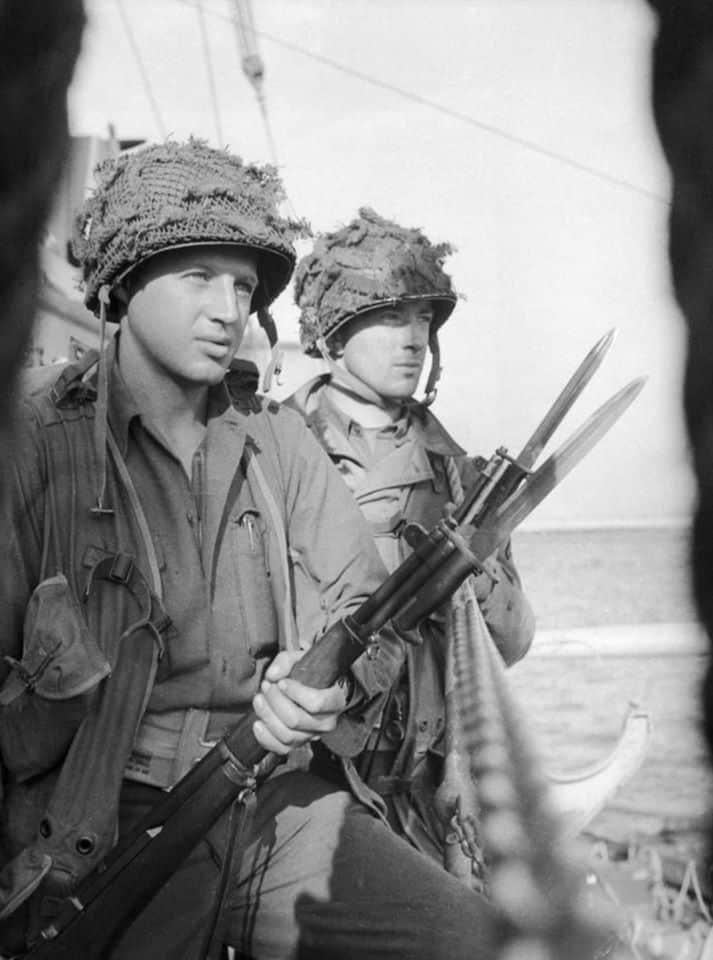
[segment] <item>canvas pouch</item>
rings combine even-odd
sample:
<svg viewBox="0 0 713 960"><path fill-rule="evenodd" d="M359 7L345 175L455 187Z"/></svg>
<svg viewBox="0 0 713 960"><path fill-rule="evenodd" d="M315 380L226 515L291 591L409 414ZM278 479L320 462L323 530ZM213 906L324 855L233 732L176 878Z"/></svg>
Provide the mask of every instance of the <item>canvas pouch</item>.
<svg viewBox="0 0 713 960"><path fill-rule="evenodd" d="M4 766L17 781L21 782L51 769L61 761L87 711L91 693L111 671L110 665L89 631L81 609L64 574L58 574L41 582L30 597L23 626L23 655L21 660L8 659L11 669L0 690L0 752Z"/></svg>

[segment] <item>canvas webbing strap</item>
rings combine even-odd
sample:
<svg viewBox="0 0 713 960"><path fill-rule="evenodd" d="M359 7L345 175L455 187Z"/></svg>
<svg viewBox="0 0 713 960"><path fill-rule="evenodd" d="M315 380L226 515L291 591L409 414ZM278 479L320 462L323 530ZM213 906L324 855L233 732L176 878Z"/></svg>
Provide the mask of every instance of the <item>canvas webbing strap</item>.
<svg viewBox="0 0 713 960"><path fill-rule="evenodd" d="M263 471L254 452L246 445L245 454L247 470L250 471L262 495L269 512L273 528L278 542L285 586L282 615L286 649L291 650L299 650L299 642L294 629L293 610L293 603L288 548L285 532L285 518L280 512Z"/></svg>
<svg viewBox="0 0 713 960"><path fill-rule="evenodd" d="M162 586L159 563L154 544L145 514L137 492L110 426L107 423L107 430L106 439L119 476L129 499L146 555L153 589L158 598L162 598Z"/></svg>

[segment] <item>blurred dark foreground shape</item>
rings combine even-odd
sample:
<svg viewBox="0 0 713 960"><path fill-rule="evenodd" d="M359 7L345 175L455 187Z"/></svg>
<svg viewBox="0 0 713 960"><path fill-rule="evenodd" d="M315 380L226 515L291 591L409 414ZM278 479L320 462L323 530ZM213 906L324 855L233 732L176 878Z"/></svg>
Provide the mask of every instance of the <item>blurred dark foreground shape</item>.
<svg viewBox="0 0 713 960"><path fill-rule="evenodd" d="M699 501L694 516L692 560L694 594L700 618L713 644L713 4L708 0L648 0L658 13L659 26L653 52L652 101L657 129L672 176L672 202L669 221L669 255L674 292L687 326L687 353L683 393L685 418L692 453ZM704 730L709 748L713 752L713 673L709 664L702 692Z"/></svg>
<svg viewBox="0 0 713 960"><path fill-rule="evenodd" d="M79 51L85 18L82 0L0 0L0 209L0 301L3 310L0 331L0 449L7 453L12 405L16 383L30 339L38 289L39 265L38 248L68 148L67 92Z"/></svg>

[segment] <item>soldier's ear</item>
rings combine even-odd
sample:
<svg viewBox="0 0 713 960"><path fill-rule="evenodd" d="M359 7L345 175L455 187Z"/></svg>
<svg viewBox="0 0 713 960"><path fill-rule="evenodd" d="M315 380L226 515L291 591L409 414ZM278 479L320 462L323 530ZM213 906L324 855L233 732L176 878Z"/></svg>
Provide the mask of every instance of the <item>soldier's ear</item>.
<svg viewBox="0 0 713 960"><path fill-rule="evenodd" d="M110 303L107 318L110 322L117 323L121 323L122 318L127 314L128 306L132 293L126 281L127 280L123 280L114 286L111 291Z"/></svg>
<svg viewBox="0 0 713 960"><path fill-rule="evenodd" d="M334 359L338 359L342 357L344 353L345 344L341 337L337 333L328 340L328 348L330 356Z"/></svg>
<svg viewBox="0 0 713 960"><path fill-rule="evenodd" d="M130 294L125 282L123 280L113 288L111 294L113 299L123 308L127 306L130 298Z"/></svg>

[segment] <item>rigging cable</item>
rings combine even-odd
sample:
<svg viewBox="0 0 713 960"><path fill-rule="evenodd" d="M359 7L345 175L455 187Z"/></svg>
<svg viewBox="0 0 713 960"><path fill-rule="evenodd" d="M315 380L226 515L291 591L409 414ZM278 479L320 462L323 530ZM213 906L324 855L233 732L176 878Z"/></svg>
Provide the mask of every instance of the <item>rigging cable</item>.
<svg viewBox="0 0 713 960"><path fill-rule="evenodd" d="M271 160L274 166L278 165L276 145L273 136L263 89L264 69L264 64L257 48L256 35L250 0L233 0L236 12L232 19L235 25L241 56L241 67L254 89L262 117Z"/></svg>
<svg viewBox="0 0 713 960"><path fill-rule="evenodd" d="M474 127L493 136L507 141L516 146L560 163L578 172L583 173L604 182L663 204L670 205L670 199L655 191L554 150L535 141L510 132L506 129L440 103L323 55L264 31L256 30L256 34L283 48L299 54L347 75L363 81ZM209 7L208 12L214 16L226 19L235 19Z"/></svg>
<svg viewBox="0 0 713 960"><path fill-rule="evenodd" d="M156 101L154 97L149 78L128 17L123 4L123 0L114 0L119 11L127 37L143 83L144 89L152 111L157 127L162 138L166 139L166 130Z"/></svg>
<svg viewBox="0 0 713 960"><path fill-rule="evenodd" d="M257 31L259 35L282 47L293 51L331 67L341 72L396 94L413 102L437 111L452 118L460 120L485 132L506 140L519 147L557 161L571 168L599 179L613 185L666 204L670 202L667 198L654 191L553 150L534 141L510 132L494 124L489 123L388 82L380 79L288 41L262 31Z"/></svg>
<svg viewBox="0 0 713 960"><path fill-rule="evenodd" d="M196 0L195 4L199 22L202 50L206 68L209 89L215 124L218 147L223 144L223 138L215 78L212 63L210 47L205 17L202 0Z"/></svg>

